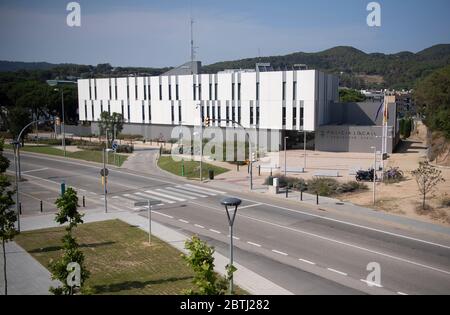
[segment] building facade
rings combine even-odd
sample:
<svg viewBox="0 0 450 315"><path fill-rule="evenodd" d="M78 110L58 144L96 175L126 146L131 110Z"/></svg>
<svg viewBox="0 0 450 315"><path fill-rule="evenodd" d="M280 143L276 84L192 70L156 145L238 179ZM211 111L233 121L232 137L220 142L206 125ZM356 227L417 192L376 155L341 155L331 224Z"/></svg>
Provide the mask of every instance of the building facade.
<svg viewBox="0 0 450 315"><path fill-rule="evenodd" d="M337 77L316 70L278 71L261 72L253 70L229 70L213 74L166 75L149 77L104 78L92 79L82 79L78 80L79 114L80 121L93 123L94 129L102 111L121 113L125 119L124 133L142 134L146 139L157 139L162 134L166 140L170 138L170 133L174 126L198 126L207 116L213 121L212 125L220 127L232 127L235 120L245 128L259 129L315 132L320 125L324 124L330 119L331 107L339 101L338 85L339 81Z"/></svg>

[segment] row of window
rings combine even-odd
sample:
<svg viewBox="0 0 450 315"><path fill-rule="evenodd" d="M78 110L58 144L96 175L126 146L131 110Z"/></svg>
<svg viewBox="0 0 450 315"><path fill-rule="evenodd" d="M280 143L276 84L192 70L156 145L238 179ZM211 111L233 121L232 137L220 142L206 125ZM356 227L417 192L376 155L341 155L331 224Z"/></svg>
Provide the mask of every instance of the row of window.
<svg viewBox="0 0 450 315"><path fill-rule="evenodd" d="M202 84L193 84L193 100L202 100ZM150 85L144 85L143 89L144 93L144 100L151 100L151 94ZM293 83L293 100L297 100L297 83L295 80ZM282 100L285 101L286 99L286 82L282 82ZM259 101L260 93L260 85L258 81L256 84L256 100ZM216 82L214 85L214 100L218 100L218 85ZM241 99L241 83L238 83L237 96L237 100L240 101ZM209 85L209 100L213 100L212 89L213 85L211 82ZM175 100L179 100L179 87L176 83L175 90ZM236 100L235 93L235 83L232 83L232 101ZM168 92L169 100L172 100L172 87L170 83L168 87ZM109 99L113 100L112 93L112 87L113 86L109 85ZM159 100L162 100L162 86L160 83L159 88ZM117 81L115 85L115 100L118 100ZM97 100L97 87L94 83L94 99ZM135 99L138 100L138 85L135 85ZM130 99L130 87L127 83L127 99ZM90 84L89 89L89 99L92 100L92 89Z"/></svg>
<svg viewBox="0 0 450 315"><path fill-rule="evenodd" d="M241 122L241 108L239 105L237 108L237 121L236 119L236 111L234 106L231 107L231 118L230 115L230 106L226 106L226 118L227 124L230 120L232 121L236 121L240 124ZM256 124L254 118L254 108L252 105L250 108L250 125L259 125L260 117L260 111L259 107L256 107ZM206 105L206 117L212 118L213 121L216 121L216 111L214 106L210 116L210 107ZM292 123L293 127L297 125L297 108L293 107ZM303 126L304 120L304 108L302 103L300 109L300 126ZM282 107L282 125L286 127L286 107ZM221 106L217 106L217 120L220 121L222 120L221 115ZM181 106L178 106L178 118L180 125L182 122ZM145 122L145 106L143 101L142 108L142 121ZM174 112L174 105L171 108L171 121L174 122L175 121ZM204 107L201 107L201 117L203 122L205 119L205 114ZM94 106L92 103L91 108L91 118L94 122ZM128 121L130 121L130 106L128 103L127 108L127 113ZM151 105L148 105L148 113L149 121L151 121ZM88 121L87 112L87 101L85 101L85 120ZM100 105L100 113L104 112L103 103L101 100ZM124 118L124 105L122 100L121 113ZM111 108L108 100L107 110L111 115Z"/></svg>

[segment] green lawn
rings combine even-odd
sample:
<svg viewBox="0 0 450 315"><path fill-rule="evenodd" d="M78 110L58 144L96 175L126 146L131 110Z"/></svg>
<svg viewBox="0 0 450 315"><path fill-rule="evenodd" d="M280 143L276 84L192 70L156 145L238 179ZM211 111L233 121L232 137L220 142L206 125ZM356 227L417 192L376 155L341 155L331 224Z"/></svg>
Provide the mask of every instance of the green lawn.
<svg viewBox="0 0 450 315"><path fill-rule="evenodd" d="M158 161L158 166L162 169L178 176L182 176L182 168L183 162L177 162L173 160L171 156L161 156ZM199 167L200 163L197 161L184 161L184 176L188 178L199 178ZM215 176L226 172L230 170L220 167L216 166L203 162L202 165L202 170L203 178L208 178L208 170L214 170Z"/></svg>
<svg viewBox="0 0 450 315"><path fill-rule="evenodd" d="M153 236L151 247L148 243L148 234L136 227L119 220L113 220L93 223L82 224L77 227L74 234L82 248L86 258L86 265L91 274L86 284L96 294L138 294L147 295L156 294L160 295L181 294L182 290L192 288L193 273L180 256L181 252ZM57 259L61 254L60 246L62 237L65 233L64 228L52 228L22 233L15 238L16 242L26 250L44 266L48 267L50 259Z"/></svg>
<svg viewBox="0 0 450 315"><path fill-rule="evenodd" d="M67 157L89 161L103 163L102 151L97 151L85 150L83 151L71 152L67 152ZM64 156L64 151L60 149L49 146L45 146L41 145L39 146L27 145L21 148L21 151L37 153L59 156ZM126 155L116 154L116 165L120 166L126 161L127 157ZM112 153L109 153L109 160L108 164L114 165L114 158ZM5 145L5 149L13 149L12 145Z"/></svg>

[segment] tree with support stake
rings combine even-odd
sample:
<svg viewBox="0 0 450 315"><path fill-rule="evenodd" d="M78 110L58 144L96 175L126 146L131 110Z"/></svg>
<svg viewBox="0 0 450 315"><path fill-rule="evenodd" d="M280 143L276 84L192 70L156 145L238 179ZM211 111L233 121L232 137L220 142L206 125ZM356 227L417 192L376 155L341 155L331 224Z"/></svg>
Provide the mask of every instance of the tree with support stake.
<svg viewBox="0 0 450 315"><path fill-rule="evenodd" d="M413 171L412 170L412 174L415 178L418 185L419 190L422 195L422 209L426 211L426 196L433 192L434 188L440 183L446 181L442 176L442 172L428 163L428 162L419 162L419 168Z"/></svg>

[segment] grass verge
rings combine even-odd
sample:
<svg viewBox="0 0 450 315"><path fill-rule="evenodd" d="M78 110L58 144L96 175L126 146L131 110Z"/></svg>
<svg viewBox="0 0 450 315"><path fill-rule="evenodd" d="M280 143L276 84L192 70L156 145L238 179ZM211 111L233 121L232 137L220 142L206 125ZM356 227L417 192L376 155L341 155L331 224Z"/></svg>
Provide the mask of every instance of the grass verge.
<svg viewBox="0 0 450 315"><path fill-rule="evenodd" d="M82 151L72 152L67 152L67 157L77 159L94 162L103 163L103 158L102 151L97 151L86 150ZM58 156L64 156L64 151L60 149L49 146L39 146L27 145L21 148L21 151L36 153ZM127 155L116 154L116 166L121 166L127 159ZM108 153L108 164L114 165L114 158L112 153ZM5 149L13 149L12 145L5 145Z"/></svg>
<svg viewBox="0 0 450 315"><path fill-rule="evenodd" d="M177 162L173 160L171 156L161 156L158 161L158 166L162 169L171 173L178 176L182 176L182 168L183 162ZM184 177L191 178L199 178L199 171L200 163L197 161L184 161ZM208 171L213 170L215 176L229 171L230 170L220 167L216 166L203 162L202 165L202 172L203 178L208 178Z"/></svg>
<svg viewBox="0 0 450 315"><path fill-rule="evenodd" d="M138 228L118 220L81 224L75 230L74 234L77 239L86 258L86 265L91 274L86 284L94 294L131 294L152 295L181 294L182 290L192 288L193 273L182 259L178 250L156 238L152 237L152 247L148 243L148 234ZM64 228L52 228L21 233L14 240L40 262L43 266L48 267L50 259L57 259L61 254L61 239L65 233Z"/></svg>

